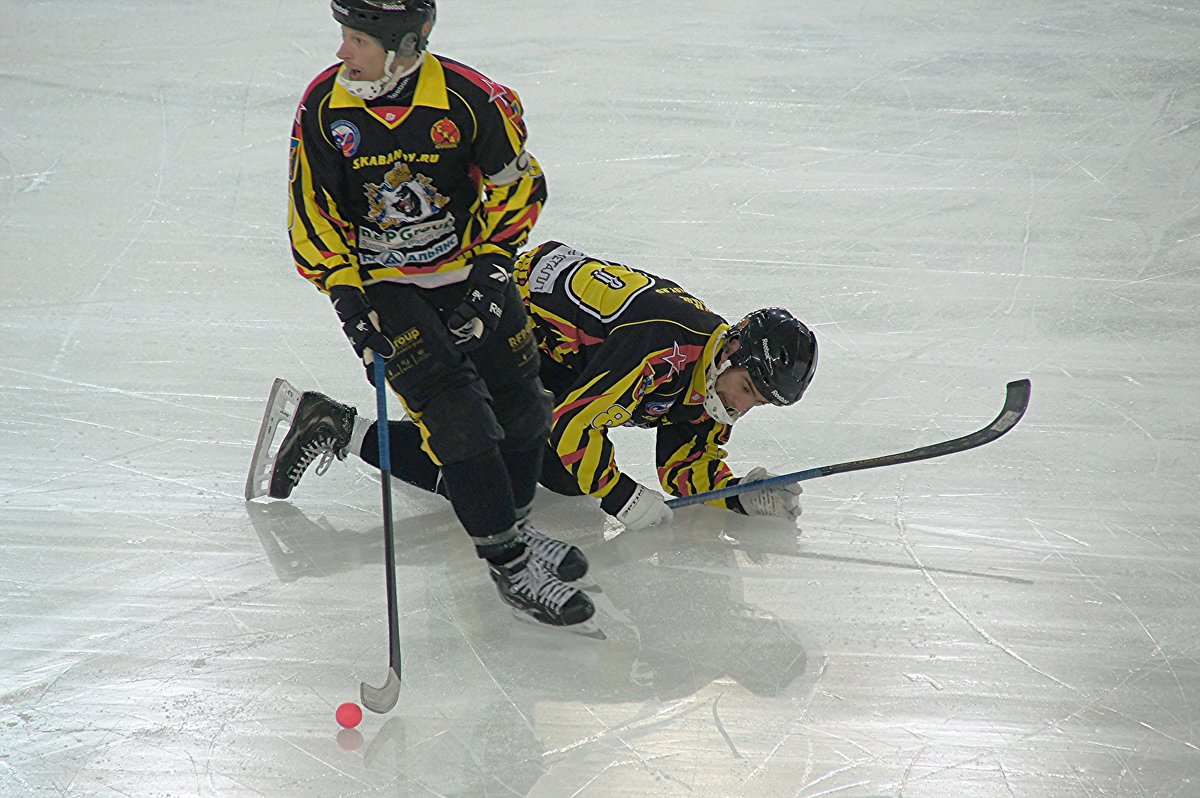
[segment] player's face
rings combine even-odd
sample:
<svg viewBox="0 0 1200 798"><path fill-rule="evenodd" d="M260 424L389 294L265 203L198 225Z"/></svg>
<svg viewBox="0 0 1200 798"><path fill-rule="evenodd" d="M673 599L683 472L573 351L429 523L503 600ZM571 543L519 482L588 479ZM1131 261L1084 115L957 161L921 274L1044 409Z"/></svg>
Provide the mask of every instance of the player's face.
<svg viewBox="0 0 1200 798"><path fill-rule="evenodd" d="M715 390L723 405L735 420L739 418L754 407L769 403L755 387L747 369L743 367L731 367L717 377Z"/></svg>
<svg viewBox="0 0 1200 798"><path fill-rule="evenodd" d="M377 40L366 34L342 25L342 43L336 55L345 65L349 79L356 81L374 81L384 77L387 54Z"/></svg>

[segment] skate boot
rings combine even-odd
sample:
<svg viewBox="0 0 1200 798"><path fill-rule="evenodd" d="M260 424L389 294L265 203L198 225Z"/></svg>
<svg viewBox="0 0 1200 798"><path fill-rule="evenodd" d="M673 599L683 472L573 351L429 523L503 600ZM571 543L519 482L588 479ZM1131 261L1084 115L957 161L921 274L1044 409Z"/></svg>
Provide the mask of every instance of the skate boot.
<svg viewBox="0 0 1200 798"><path fill-rule="evenodd" d="M534 558L538 559L547 569L563 582L571 582L581 579L588 571L588 562L584 554L578 547L549 537L540 532L528 520L521 520L518 525L518 538L528 547Z"/></svg>
<svg viewBox="0 0 1200 798"><path fill-rule="evenodd" d="M553 575L539 559L531 555L531 550L527 548L518 558L504 565L489 565L490 574L503 600L520 613L542 624L557 626L571 626L587 622L594 613L594 606L590 598L574 586L566 584Z"/></svg>
<svg viewBox="0 0 1200 798"><path fill-rule="evenodd" d="M307 468L318 455L323 456L315 471L319 475L325 473L334 458L345 459L345 448L350 440L357 409L336 402L323 394L309 391L302 394L294 415L294 420L279 448L272 470L269 495L280 500L289 496Z"/></svg>

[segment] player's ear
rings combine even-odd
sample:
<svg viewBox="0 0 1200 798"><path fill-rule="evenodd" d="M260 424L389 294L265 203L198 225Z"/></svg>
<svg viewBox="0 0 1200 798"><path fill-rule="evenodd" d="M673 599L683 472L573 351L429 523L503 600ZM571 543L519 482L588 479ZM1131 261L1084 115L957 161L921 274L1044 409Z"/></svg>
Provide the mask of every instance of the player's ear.
<svg viewBox="0 0 1200 798"><path fill-rule="evenodd" d="M401 38L396 51L398 56L405 58L410 57L416 54L417 44L419 40L417 34L411 32L406 34Z"/></svg>

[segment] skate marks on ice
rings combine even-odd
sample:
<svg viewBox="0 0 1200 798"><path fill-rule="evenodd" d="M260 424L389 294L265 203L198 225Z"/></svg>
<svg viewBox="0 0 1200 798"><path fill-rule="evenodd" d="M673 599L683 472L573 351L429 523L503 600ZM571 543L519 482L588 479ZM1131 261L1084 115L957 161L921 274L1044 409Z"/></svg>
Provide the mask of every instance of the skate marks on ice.
<svg viewBox="0 0 1200 798"><path fill-rule="evenodd" d="M836 554L829 551L816 551L801 545L802 535L800 531L773 519L739 519L727 525L721 536L733 549L742 551L753 561L763 560L769 555L834 563L867 566L872 568L966 577L1018 585L1032 585L1035 581L1024 577L973 570L933 566L915 562L902 562L888 559Z"/></svg>
<svg viewBox="0 0 1200 798"><path fill-rule="evenodd" d="M752 706L791 705L794 715L779 740L793 739L825 665L825 656L817 651L796 625L747 600L737 551L712 534L703 542L690 529L669 529L623 534L584 546L603 593L592 596L609 640L577 648L576 667L564 674L540 673L520 691L561 709L564 721L571 715L571 701L580 702L588 720L573 732L547 741L545 764L549 771L530 796L575 795L596 774L612 768L633 768L672 791L685 791L695 783L689 755L668 741L681 734L700 740L715 755L700 764L700 771L721 773L719 780L698 782L730 788L741 779L754 779L765 767L768 781L780 775L763 749ZM513 642L489 644L492 661L505 672L520 666Z"/></svg>
<svg viewBox="0 0 1200 798"><path fill-rule="evenodd" d="M702 734L747 776L763 765L752 722L740 702L807 701L825 662L793 624L745 600L736 550L723 539L698 544L687 532L581 540L604 591L592 594L607 640L589 640L558 630L515 621L472 554L455 542L460 533L447 513L440 528L413 529L414 552L406 553L406 520L396 526L406 653L405 689L384 735L369 719L362 724L362 758L373 779L383 778L448 795L475 795L496 789L531 795L572 794L582 773L595 772L596 762L625 760L681 788L687 779L674 763L657 763L653 749L678 726L703 728ZM289 502L250 503L282 581L333 575L344 581L348 572L382 563L377 525L359 532L309 520ZM367 667L376 660L366 651L350 667ZM582 758L590 763L583 771L573 768ZM352 553L336 551L339 539Z"/></svg>
<svg viewBox="0 0 1200 798"><path fill-rule="evenodd" d="M898 537L906 553L942 602L946 604L972 631L989 645L994 647L1039 675L1061 687L1077 692L1076 688L1029 661L1012 647L1004 643L974 620L955 602L935 577L935 570L925 565L910 540L907 532L903 504L904 491L898 491L895 499L896 507L894 523ZM1019 584L1033 584L1031 580L1008 579Z"/></svg>
<svg viewBox="0 0 1200 798"><path fill-rule="evenodd" d="M706 778L729 793L818 795L824 790L869 795L923 786L932 794L954 782L991 794L1007 778L1027 779L1032 751L1056 750L1093 721L1108 722L1124 711L1123 738L1164 754L1170 739L1187 742L1169 728L1132 737L1135 715L1123 710L1121 696L1156 676L1150 665L1110 685L1115 694L1064 688L1037 672L1065 676L1053 652L1072 627L1037 630L1019 620L1016 628L987 617L987 593L1001 606L1027 607L1056 598L1054 551L1017 545L1017 537L988 535L987 526L969 532L971 542L992 541L971 560L964 546L948 547L923 524L899 532L883 517L845 529L813 527L802 536L787 526L698 509L679 513L671 527L649 533L600 535L581 499L546 502L547 528L564 529L562 537L584 548L603 593L594 597L608 641L592 641L516 622L497 597L448 512L397 524L398 556L405 575L406 685L397 713L405 725L403 745L363 727L363 757L375 745L370 781L463 796L512 788L525 795L573 795L589 778L624 770L624 778L665 785L669 794ZM297 573L318 578L323 568L361 569L373 584L382 561L381 530L373 518L357 525L321 520L304 529L301 510L275 502L285 543L316 560ZM349 667L377 667L379 618L373 610L361 614L362 654ZM974 725L975 712L1013 724L988 733ZM971 666L996 671L982 699ZM678 746L681 736L706 751L702 762ZM1053 778L1086 783L1084 775L1055 770ZM1001 646L990 645L962 621L970 620ZM363 594L370 603L383 599L376 585ZM890 747L899 727L912 741ZM362 550L351 556L336 550L339 542ZM1003 652L1005 647L1033 664L1034 670ZM959 608L951 611L931 582ZM797 631L811 622L815 636Z"/></svg>
<svg viewBox="0 0 1200 798"><path fill-rule="evenodd" d="M604 593L596 597L597 613L609 636L588 672L586 710L593 718L592 727L547 750L550 771L530 796L571 795L587 787L590 779L610 768L632 768L662 787L662 794L685 794L701 784L713 794L736 794L749 786L753 794L773 794L784 782L796 783L792 769L806 722L806 710L827 667L827 659L795 621L779 616L748 598L743 554L722 537L726 518L715 513L704 514L699 523L689 524L681 512L669 528L620 534L585 548ZM770 732L764 735L760 711L772 706ZM783 721L777 714L781 707L789 708Z"/></svg>
<svg viewBox="0 0 1200 798"><path fill-rule="evenodd" d="M773 694L804 673L807 656L796 632L787 624L746 604L740 597L736 547L719 540L701 546L683 530L669 544L661 534L639 536L624 534L592 546L585 541L594 579L603 589L589 592L597 607L597 619L609 640L578 641L584 652L605 641L599 650L626 652L606 665L605 685L620 685L610 671L617 660L639 693L656 694L663 689L688 695L714 679L728 678L758 694ZM525 656L522 645L552 649L561 642L562 629L513 621L477 560L456 540L463 535L448 512L397 522L397 560L399 567L418 566L468 574L445 581L434 595L437 605L430 608L500 658ZM291 502L247 502L245 507L280 582L292 582L307 576L328 577L382 564L381 530L377 525L361 530L339 529L323 517L314 521ZM457 617L478 613L477 602L493 603L504 622L484 627ZM573 673L559 687L568 692L579 683Z"/></svg>
<svg viewBox="0 0 1200 798"><path fill-rule="evenodd" d="M358 526L339 522L337 526L324 515L312 518L291 501L245 501L245 507L253 528L279 581L290 582L306 577L328 577L365 568L381 568L384 560L383 529L381 521L373 520ZM447 511L424 514L399 520L396 525L396 555L406 565L444 565L452 536L463 534L451 514Z"/></svg>

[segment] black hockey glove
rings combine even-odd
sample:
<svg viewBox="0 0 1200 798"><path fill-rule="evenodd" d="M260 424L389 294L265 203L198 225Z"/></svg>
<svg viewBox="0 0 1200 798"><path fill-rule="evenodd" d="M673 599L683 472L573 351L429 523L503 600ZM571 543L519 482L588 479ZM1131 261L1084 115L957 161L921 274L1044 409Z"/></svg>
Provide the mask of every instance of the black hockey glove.
<svg viewBox="0 0 1200 798"><path fill-rule="evenodd" d="M374 353L377 352L386 359L391 357L395 351L391 338L383 331L376 313L372 308L364 292L351 286L338 285L330 289L329 295L338 316L342 323L343 330L357 354L361 357L366 368L368 380L374 385Z"/></svg>
<svg viewBox="0 0 1200 798"><path fill-rule="evenodd" d="M447 318L447 323L455 343L463 351L470 351L482 344L487 335L498 327L503 314L511 260L500 255L486 255L478 258L473 262L467 282L468 290L463 300Z"/></svg>

